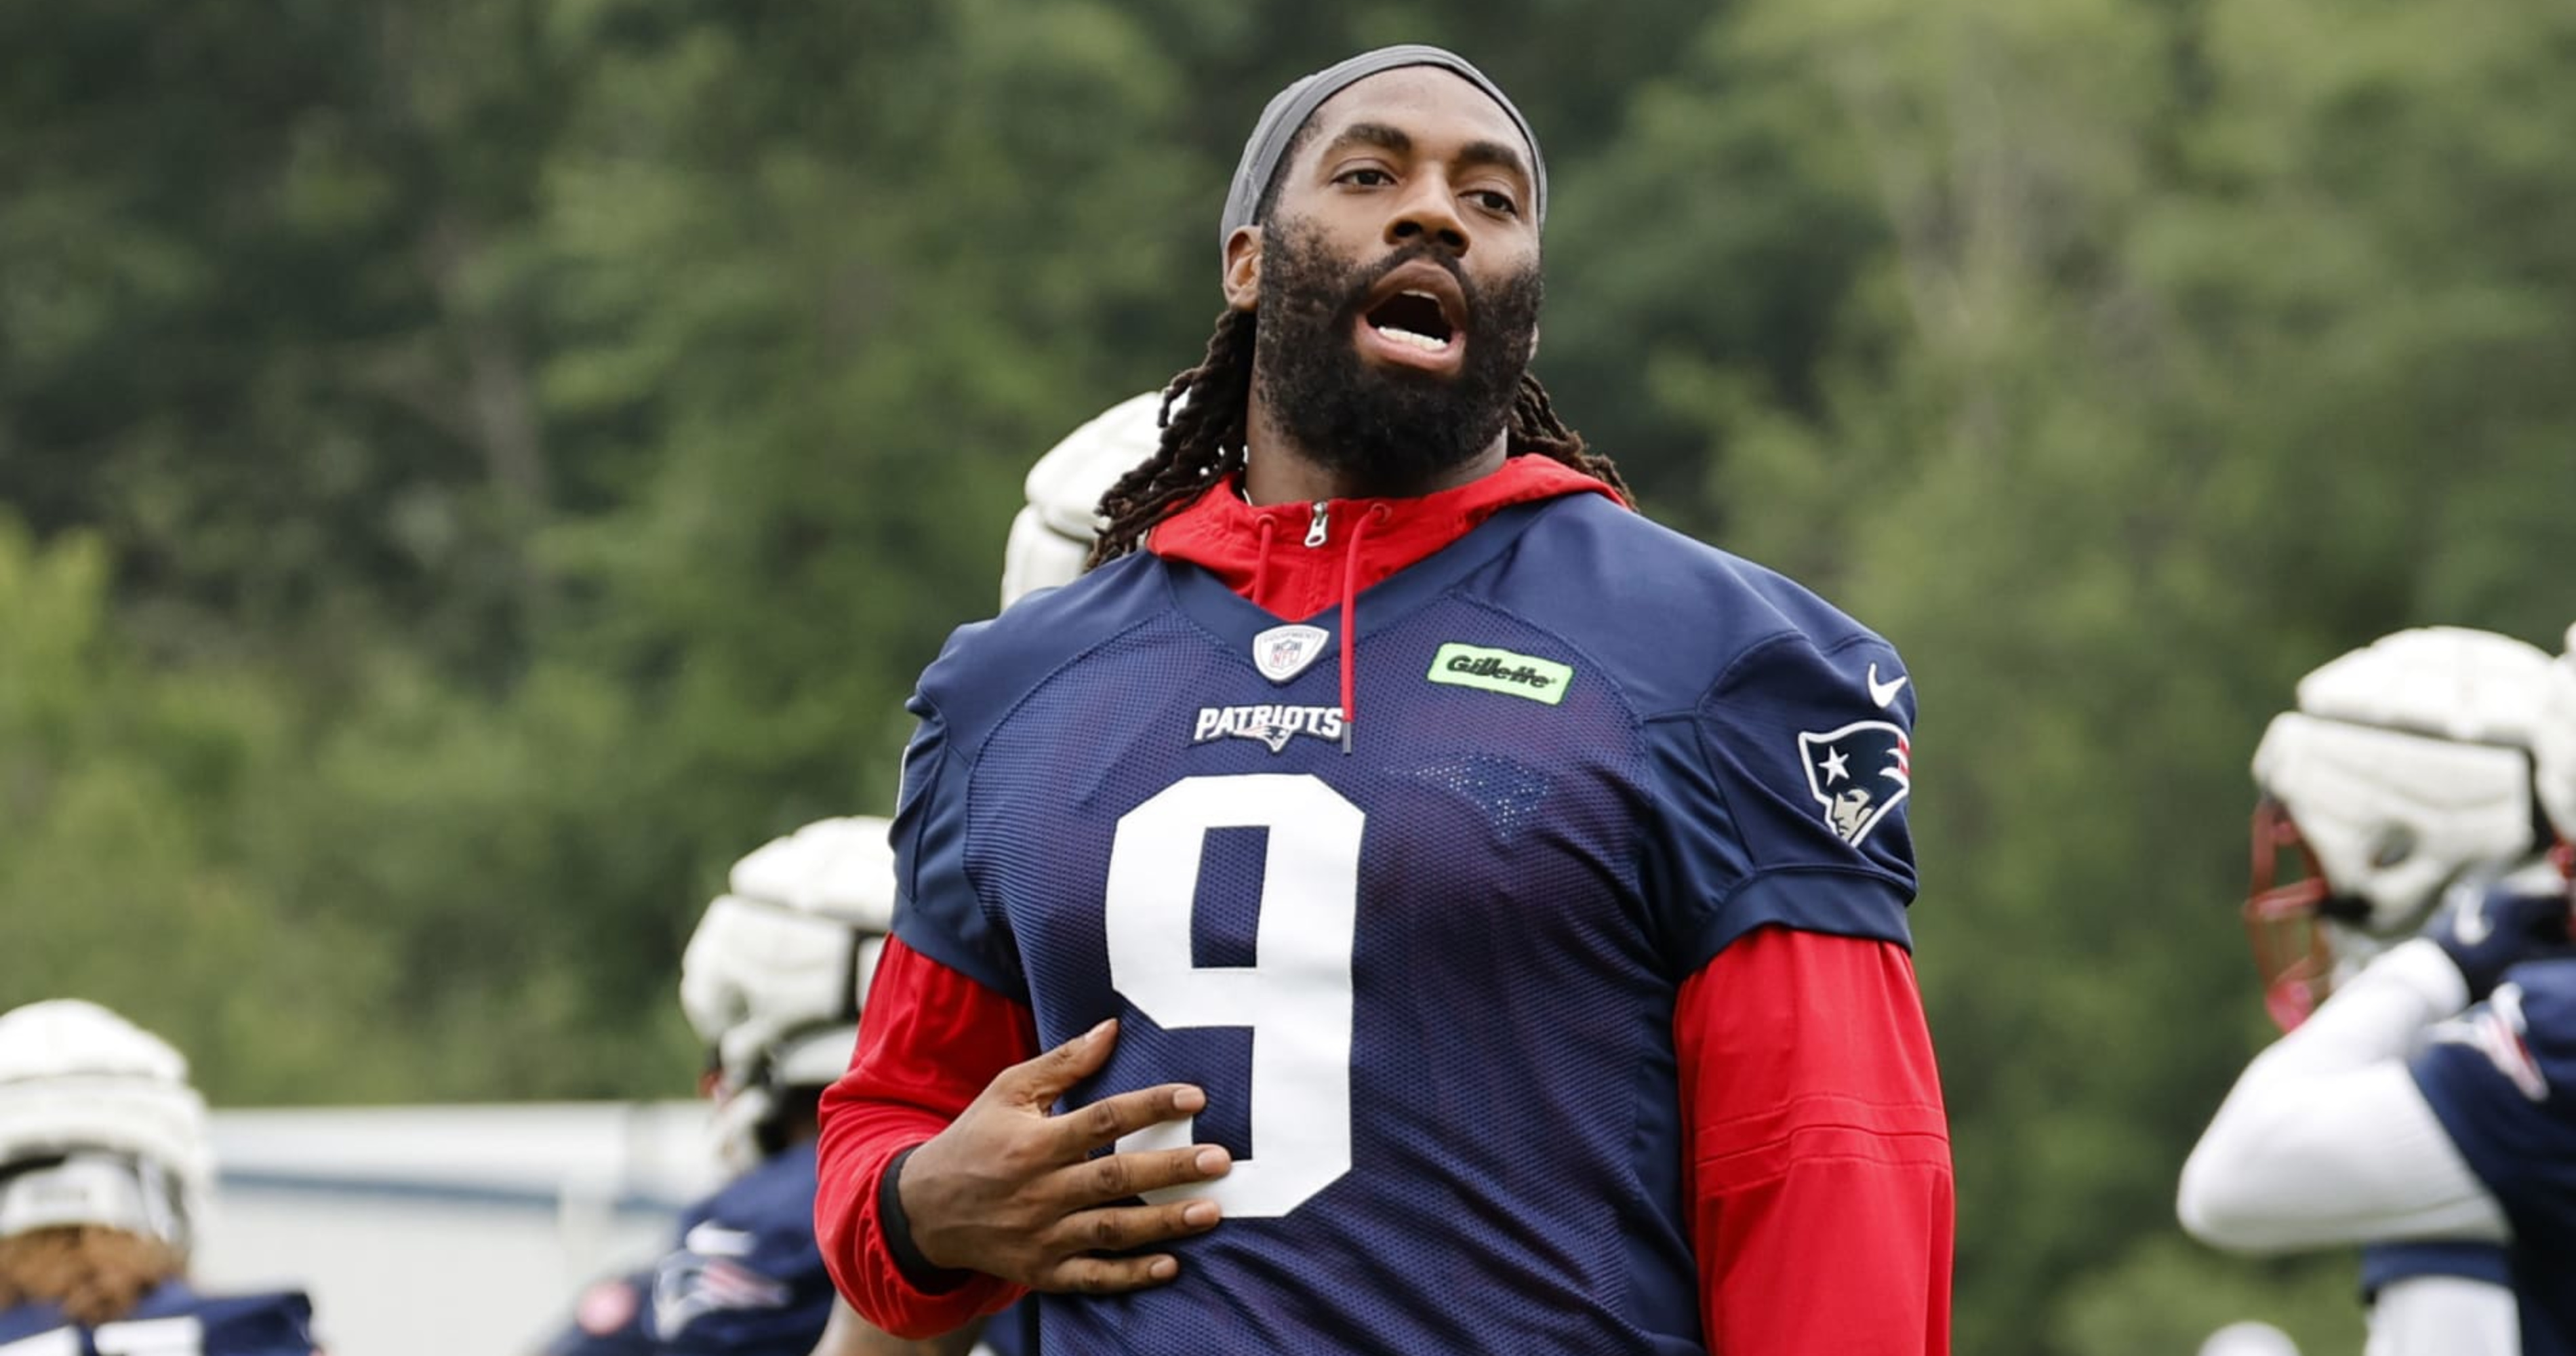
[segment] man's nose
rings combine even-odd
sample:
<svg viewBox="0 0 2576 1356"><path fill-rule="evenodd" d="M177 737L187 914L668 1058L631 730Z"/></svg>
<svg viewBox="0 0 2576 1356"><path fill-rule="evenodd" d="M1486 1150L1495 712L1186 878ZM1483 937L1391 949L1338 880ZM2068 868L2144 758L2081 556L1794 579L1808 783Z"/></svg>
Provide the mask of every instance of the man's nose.
<svg viewBox="0 0 2576 1356"><path fill-rule="evenodd" d="M1454 256L1463 256L1470 249L1470 235L1456 208L1455 196L1445 175L1433 172L1419 175L1410 184L1385 229L1385 241L1391 246L1406 246L1428 239L1447 249Z"/></svg>

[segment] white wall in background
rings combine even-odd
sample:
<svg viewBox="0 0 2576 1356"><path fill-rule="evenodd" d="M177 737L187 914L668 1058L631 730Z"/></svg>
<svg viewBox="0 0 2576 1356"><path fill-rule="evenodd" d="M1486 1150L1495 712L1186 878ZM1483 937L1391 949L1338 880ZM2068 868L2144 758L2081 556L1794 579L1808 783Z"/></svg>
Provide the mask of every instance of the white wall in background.
<svg viewBox="0 0 2576 1356"><path fill-rule="evenodd" d="M649 1261L668 1246L674 1211L711 1190L721 1177L706 1146L703 1102L217 1111L212 1119L222 1187L195 1261L198 1283L215 1291L299 1287L313 1295L320 1332L336 1356L512 1356L533 1351L565 1321L578 1289L596 1277Z"/></svg>

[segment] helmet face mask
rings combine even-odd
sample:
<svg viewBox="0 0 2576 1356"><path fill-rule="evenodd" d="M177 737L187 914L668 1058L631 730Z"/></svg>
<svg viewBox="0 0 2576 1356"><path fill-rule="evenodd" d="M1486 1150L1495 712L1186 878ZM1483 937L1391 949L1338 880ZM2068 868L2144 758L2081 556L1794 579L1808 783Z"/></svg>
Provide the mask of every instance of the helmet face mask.
<svg viewBox="0 0 2576 1356"><path fill-rule="evenodd" d="M0 1239L52 1228L91 1227L116 1229L157 1239L185 1256L191 1249L196 1228L187 1185L157 1162L136 1155L81 1149L56 1158L23 1160L0 1170Z"/></svg>
<svg viewBox="0 0 2576 1356"><path fill-rule="evenodd" d="M2302 1023L2335 987L2404 935L2370 931L2373 912L2369 902L2336 893L2322 865L2283 805L2268 796L2257 803L2252 825L2253 852L2248 895L2241 912L2264 987L2266 1011L2285 1033Z"/></svg>

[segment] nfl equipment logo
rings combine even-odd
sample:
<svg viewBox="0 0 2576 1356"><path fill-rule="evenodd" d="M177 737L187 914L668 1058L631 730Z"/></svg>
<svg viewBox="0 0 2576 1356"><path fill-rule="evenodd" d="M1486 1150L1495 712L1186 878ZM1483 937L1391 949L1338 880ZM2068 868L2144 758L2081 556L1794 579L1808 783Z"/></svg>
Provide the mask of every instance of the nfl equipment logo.
<svg viewBox="0 0 2576 1356"><path fill-rule="evenodd" d="M1258 634L1252 641L1252 656L1258 670L1274 684L1285 684L1309 667L1322 652L1330 634L1315 626L1292 624L1272 628Z"/></svg>
<svg viewBox="0 0 2576 1356"><path fill-rule="evenodd" d="M1822 807L1825 824L1842 840L1856 847L1910 794L1910 742L1902 728L1885 721L1860 721L1826 733L1801 733L1798 738L1811 797Z"/></svg>

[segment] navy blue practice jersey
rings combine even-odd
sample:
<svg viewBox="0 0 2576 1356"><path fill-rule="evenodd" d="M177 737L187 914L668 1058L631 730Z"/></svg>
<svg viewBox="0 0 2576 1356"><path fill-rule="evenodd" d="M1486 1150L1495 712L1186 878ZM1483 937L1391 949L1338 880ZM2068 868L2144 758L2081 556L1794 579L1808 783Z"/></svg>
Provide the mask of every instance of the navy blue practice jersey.
<svg viewBox="0 0 2576 1356"><path fill-rule="evenodd" d="M2489 1001L2434 1029L2434 1039L2411 1062L2415 1080L2464 1159L2501 1204L2514 1236L2508 1252L2526 1352L2536 1356L2576 1356L2576 958L2531 962L2513 968Z"/></svg>
<svg viewBox="0 0 2576 1356"><path fill-rule="evenodd" d="M684 1215L678 1245L645 1274L599 1283L581 1298L573 1326L548 1347L549 1356L657 1356L662 1353L740 1353L744 1356L809 1356L830 1317L834 1291L815 1241L812 1216L816 1177L816 1149L809 1143L787 1149L750 1169Z"/></svg>
<svg viewBox="0 0 2576 1356"><path fill-rule="evenodd" d="M152 1291L126 1318L91 1329L67 1324L59 1308L49 1303L24 1304L0 1311L0 1356L311 1356L316 1350L310 1301L302 1293L286 1292L217 1297L198 1294L183 1281L169 1281Z"/></svg>
<svg viewBox="0 0 2576 1356"><path fill-rule="evenodd" d="M1138 554L958 634L921 682L897 825L900 936L913 948L1032 1008L1043 1045L1122 1019L1111 1062L1069 1104L1177 1079L1208 1091L1196 1122L1139 1131L1123 1149L1218 1142L1239 1161L1207 1194L1227 1213L1215 1232L1178 1243L1179 1281L1128 1296L1039 1300L1045 1353L1701 1352L1672 1028L1678 985L1736 937L1769 923L1903 943L1914 878L1907 823L1914 693L1887 643L1786 579L1672 533L1591 494L1505 509L1458 541L1358 596L1354 640L1327 611L1301 636L1197 567ZM1339 711L1336 646L1354 644L1355 722Z"/></svg>
<svg viewBox="0 0 2576 1356"><path fill-rule="evenodd" d="M2410 1241L2372 1244L2364 1247L2361 1254L2361 1288L2365 1303L2374 1302L2381 1289L2401 1281L2422 1277L2447 1277L2477 1281L2501 1287L2511 1286L2508 1251L2499 1244L2465 1241Z"/></svg>

